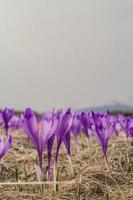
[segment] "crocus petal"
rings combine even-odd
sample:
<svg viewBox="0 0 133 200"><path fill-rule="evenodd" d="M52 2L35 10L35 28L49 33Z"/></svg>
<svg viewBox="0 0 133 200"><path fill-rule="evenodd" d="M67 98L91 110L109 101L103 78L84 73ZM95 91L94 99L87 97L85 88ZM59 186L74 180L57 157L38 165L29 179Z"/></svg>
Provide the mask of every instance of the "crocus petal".
<svg viewBox="0 0 133 200"><path fill-rule="evenodd" d="M57 126L57 124L58 120L57 122L55 118L54 118L52 113L50 112L46 113L45 113L42 118L40 124L40 137L45 145L46 143L51 136L55 133Z"/></svg>
<svg viewBox="0 0 133 200"><path fill-rule="evenodd" d="M96 137L98 141L102 148L103 152L105 158L107 159L106 157L107 149L109 141L109 140L114 132L114 126L113 122L111 125L110 121L110 117L108 112L103 113L99 114L100 113L94 114L96 113L92 112L92 116L94 121L95 131L93 133Z"/></svg>
<svg viewBox="0 0 133 200"><path fill-rule="evenodd" d="M72 132L77 139L77 137L81 129L81 124L80 119L76 116L74 116L72 126L71 128Z"/></svg>
<svg viewBox="0 0 133 200"><path fill-rule="evenodd" d="M5 155L10 146L12 142L12 137L13 136L9 135L6 141L4 148L3 155Z"/></svg>
<svg viewBox="0 0 133 200"><path fill-rule="evenodd" d="M72 109L68 109L66 112L62 112L59 116L59 121L56 133L57 141L56 158L55 156L56 163L58 159L59 150L62 142L65 135L65 134L69 132L71 128L73 119L73 114L71 110Z"/></svg>
<svg viewBox="0 0 133 200"><path fill-rule="evenodd" d="M5 144L4 144L3 140L0 140L0 159L5 155L9 148L12 142L12 138L13 137L9 136L8 137Z"/></svg>
<svg viewBox="0 0 133 200"><path fill-rule="evenodd" d="M48 181L50 178L50 171L51 159L52 149L55 137L55 135L51 135L53 136L47 141L46 146L48 153Z"/></svg>
<svg viewBox="0 0 133 200"><path fill-rule="evenodd" d="M4 146L4 143L2 139L0 139L0 160L3 156Z"/></svg>
<svg viewBox="0 0 133 200"><path fill-rule="evenodd" d="M67 150L68 155L71 155L70 146L70 132L69 132L67 133L66 133L63 139L65 145Z"/></svg>
<svg viewBox="0 0 133 200"><path fill-rule="evenodd" d="M24 116L24 127L28 136L32 141L35 145L38 141L38 125L34 112L29 108L28 107L25 111Z"/></svg>

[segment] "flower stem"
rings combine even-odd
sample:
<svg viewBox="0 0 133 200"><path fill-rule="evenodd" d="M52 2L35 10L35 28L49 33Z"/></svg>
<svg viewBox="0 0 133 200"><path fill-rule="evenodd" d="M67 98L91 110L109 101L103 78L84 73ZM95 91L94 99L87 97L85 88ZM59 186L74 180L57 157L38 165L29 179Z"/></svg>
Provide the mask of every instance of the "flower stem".
<svg viewBox="0 0 133 200"><path fill-rule="evenodd" d="M68 160L70 165L71 173L74 177L74 171L72 163L71 156L67 154Z"/></svg>

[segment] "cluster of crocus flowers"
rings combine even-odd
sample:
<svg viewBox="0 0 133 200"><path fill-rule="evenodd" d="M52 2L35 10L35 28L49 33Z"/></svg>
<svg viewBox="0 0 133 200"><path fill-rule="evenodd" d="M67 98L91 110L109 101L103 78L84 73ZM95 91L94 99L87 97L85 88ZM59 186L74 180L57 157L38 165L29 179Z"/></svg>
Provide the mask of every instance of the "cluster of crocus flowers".
<svg viewBox="0 0 133 200"><path fill-rule="evenodd" d="M44 148L46 147L48 154L48 180L50 177L50 167L52 150L54 141L56 141L56 148L55 161L54 168L56 173L57 164L59 153L60 148L62 143L65 145L70 163L71 161L70 157L71 155L71 134L73 134L78 146L78 136L80 132L83 132L88 139L92 136L95 136L97 140L101 146L104 157L107 163L107 150L109 141L114 133L117 134L122 130L126 131L128 136L132 136L133 124L133 117L126 117L122 115L114 116L109 114L109 112L99 113L90 112L86 112L74 113L70 108L66 110L53 111L44 113L43 117L36 117L34 113L31 108L27 108L24 113L22 118L25 131L28 137L32 142L35 146L38 154L39 162L38 167L39 165L40 175L42 172L42 157Z"/></svg>
<svg viewBox="0 0 133 200"><path fill-rule="evenodd" d="M63 142L65 146L69 161L72 169L71 154L71 136L73 135L76 142L77 148L79 144L78 141L78 135L83 133L85 138L86 136L87 142L92 138L90 137L95 137L100 145L106 162L107 164L107 155L108 145L111 138L114 134L118 136L122 131L125 133L126 137L133 137L133 116L125 116L121 114L116 115L112 115L108 112L99 113L89 112L83 112L75 113L69 108L65 110L61 110L45 112L43 115L37 116L30 107L23 112L20 117L13 112L13 109L6 108L1 112L0 117L0 126L2 130L2 135L0 138L0 159L5 155L9 148L12 142L12 138L9 133L9 130L16 130L22 128L26 134L29 140L32 142L36 149L38 157L38 166L37 171L39 180L42 180L43 158L43 153L45 149L47 151L48 165L48 180L50 180L50 176L51 172L50 169L53 145L55 143L56 150L54 160L54 177L56 180L56 172L60 149ZM90 145L90 143L86 144Z"/></svg>
<svg viewBox="0 0 133 200"><path fill-rule="evenodd" d="M54 140L56 137L57 143L57 147L55 159L55 166L57 163L59 151L62 142L63 140L65 144L68 151L69 153L70 149L70 137L67 136L70 132L71 127L72 123L72 113L70 109L69 109L65 111L49 112L44 113L44 114L38 121L37 118L31 108L27 108L24 113L22 117L24 125L24 130L28 137L32 142L35 146L38 154L39 161L38 165L40 173L41 175L42 171L42 155L45 147L47 148L48 154L48 179L50 175L50 169L51 153Z"/></svg>

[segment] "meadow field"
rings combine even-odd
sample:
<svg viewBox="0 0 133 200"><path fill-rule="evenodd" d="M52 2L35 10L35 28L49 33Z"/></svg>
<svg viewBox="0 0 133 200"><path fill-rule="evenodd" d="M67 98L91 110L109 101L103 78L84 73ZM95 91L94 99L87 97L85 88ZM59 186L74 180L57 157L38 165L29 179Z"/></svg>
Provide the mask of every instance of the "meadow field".
<svg viewBox="0 0 133 200"><path fill-rule="evenodd" d="M59 157L57 178L56 193L53 182L53 164L56 145L54 145L52 162L51 167L51 183L47 182L47 153L44 149L43 160L43 182L38 182L36 173L37 155L35 148L27 138L21 129L12 133L14 141L6 156L5 156L0 164L0 200L15 200L13 199L21 200L26 199L33 200L60 200L58 199L67 200L71 199L76 200L110 200L108 199L117 200L133 200L133 147L127 141L124 134L118 137L116 136L112 137L108 149L108 154L109 169L107 169L103 158L101 148L94 137L89 145L88 142L81 134L78 139L79 143L79 149L76 148L75 141L73 136L71 140L71 156L73 168L73 172L72 172L67 155L66 149L64 145L61 146Z"/></svg>

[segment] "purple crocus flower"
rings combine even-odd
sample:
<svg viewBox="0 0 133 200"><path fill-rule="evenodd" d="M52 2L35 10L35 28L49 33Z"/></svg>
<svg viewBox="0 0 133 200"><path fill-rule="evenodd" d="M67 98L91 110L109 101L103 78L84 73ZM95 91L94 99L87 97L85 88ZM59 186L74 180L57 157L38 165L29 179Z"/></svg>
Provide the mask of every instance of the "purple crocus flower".
<svg viewBox="0 0 133 200"><path fill-rule="evenodd" d="M55 134L56 136L57 142L56 153L54 167L54 176L55 188L56 186L56 175L57 163L58 159L59 151L62 141L64 141L64 143L67 149L68 155L70 154L70 133L73 120L73 113L69 107L66 111L61 110L56 112L56 116L58 119L58 124L57 129ZM68 156L70 162L71 162L70 160L70 156Z"/></svg>
<svg viewBox="0 0 133 200"><path fill-rule="evenodd" d="M48 141L52 136L54 134L57 127L57 121L53 114L50 112L45 113L42 117L39 123L38 124L37 119L32 109L28 108L27 108L24 113L24 119L23 117L24 123L24 128L27 135L32 142L35 146L38 154L39 160L39 168L42 173L42 154L45 146Z"/></svg>
<svg viewBox="0 0 133 200"><path fill-rule="evenodd" d="M5 155L9 148L12 142L12 138L10 134L4 142L4 137L1 137L0 140L0 161L4 155L5 157Z"/></svg>
<svg viewBox="0 0 133 200"><path fill-rule="evenodd" d="M66 133L63 139L63 141L67 150L67 153L69 157L71 156L71 152L70 139L70 131Z"/></svg>
<svg viewBox="0 0 133 200"><path fill-rule="evenodd" d="M126 128L127 136L129 136L133 137L133 116L129 116L127 119Z"/></svg>
<svg viewBox="0 0 133 200"><path fill-rule="evenodd" d="M118 116L110 115L110 116L109 120L111 124L114 124L114 131L117 136L119 136L117 135L121 132L119 131L122 131L122 127L118 119Z"/></svg>
<svg viewBox="0 0 133 200"><path fill-rule="evenodd" d="M110 117L108 112L102 113L96 113L92 112L92 114L94 122L94 132L93 132L96 137L102 148L103 153L106 160L107 160L106 153L107 153L107 149L109 141L109 140L114 132L114 124L109 122L109 117Z"/></svg>
<svg viewBox="0 0 133 200"><path fill-rule="evenodd" d="M80 152L79 148L78 137L79 134L82 129L82 126L80 118L80 113L76 114L75 114L73 118L73 122L71 128L72 133L73 133L76 144L77 152L78 154Z"/></svg>
<svg viewBox="0 0 133 200"><path fill-rule="evenodd" d="M79 115L74 115L73 119L72 128L71 126L72 133L73 133L76 140L77 140L77 137L81 130L81 123Z"/></svg>
<svg viewBox="0 0 133 200"><path fill-rule="evenodd" d="M52 149L55 137L55 133L57 128L58 122L58 120L56 116L53 112L46 112L43 116L41 120L41 128L42 126L41 130L43 134L44 132L45 136L44 139L48 154L48 181L50 178L50 171L51 157Z"/></svg>
<svg viewBox="0 0 133 200"><path fill-rule="evenodd" d="M6 134L8 135L9 123L14 114L14 113L13 109L5 108L2 112L2 116L5 127Z"/></svg>
<svg viewBox="0 0 133 200"><path fill-rule="evenodd" d="M16 129L22 128L21 123L21 118L19 116L15 116L15 114L11 119L9 123L9 127L13 130L17 130Z"/></svg>
<svg viewBox="0 0 133 200"><path fill-rule="evenodd" d="M0 113L0 127L4 124L3 117L2 118L2 113Z"/></svg>
<svg viewBox="0 0 133 200"><path fill-rule="evenodd" d="M85 134L89 139L91 129L92 129L93 122L91 114L92 113L82 112L80 116L80 121L81 119L83 133L85 133Z"/></svg>
<svg viewBox="0 0 133 200"><path fill-rule="evenodd" d="M118 122L119 122L122 128L122 130L126 132L127 122L127 117L121 114L119 114L117 118L118 118Z"/></svg>
<svg viewBox="0 0 133 200"><path fill-rule="evenodd" d="M57 163L59 151L61 144L64 138L64 140L67 148L68 147L69 147L69 136L65 138L66 133L67 134L69 135L71 129L73 118L73 113L70 108L65 111L61 111L57 112L58 124L56 132L57 143L56 156L55 160L56 162ZM67 142L68 144L66 144ZM68 150L69 152L69 149Z"/></svg>

